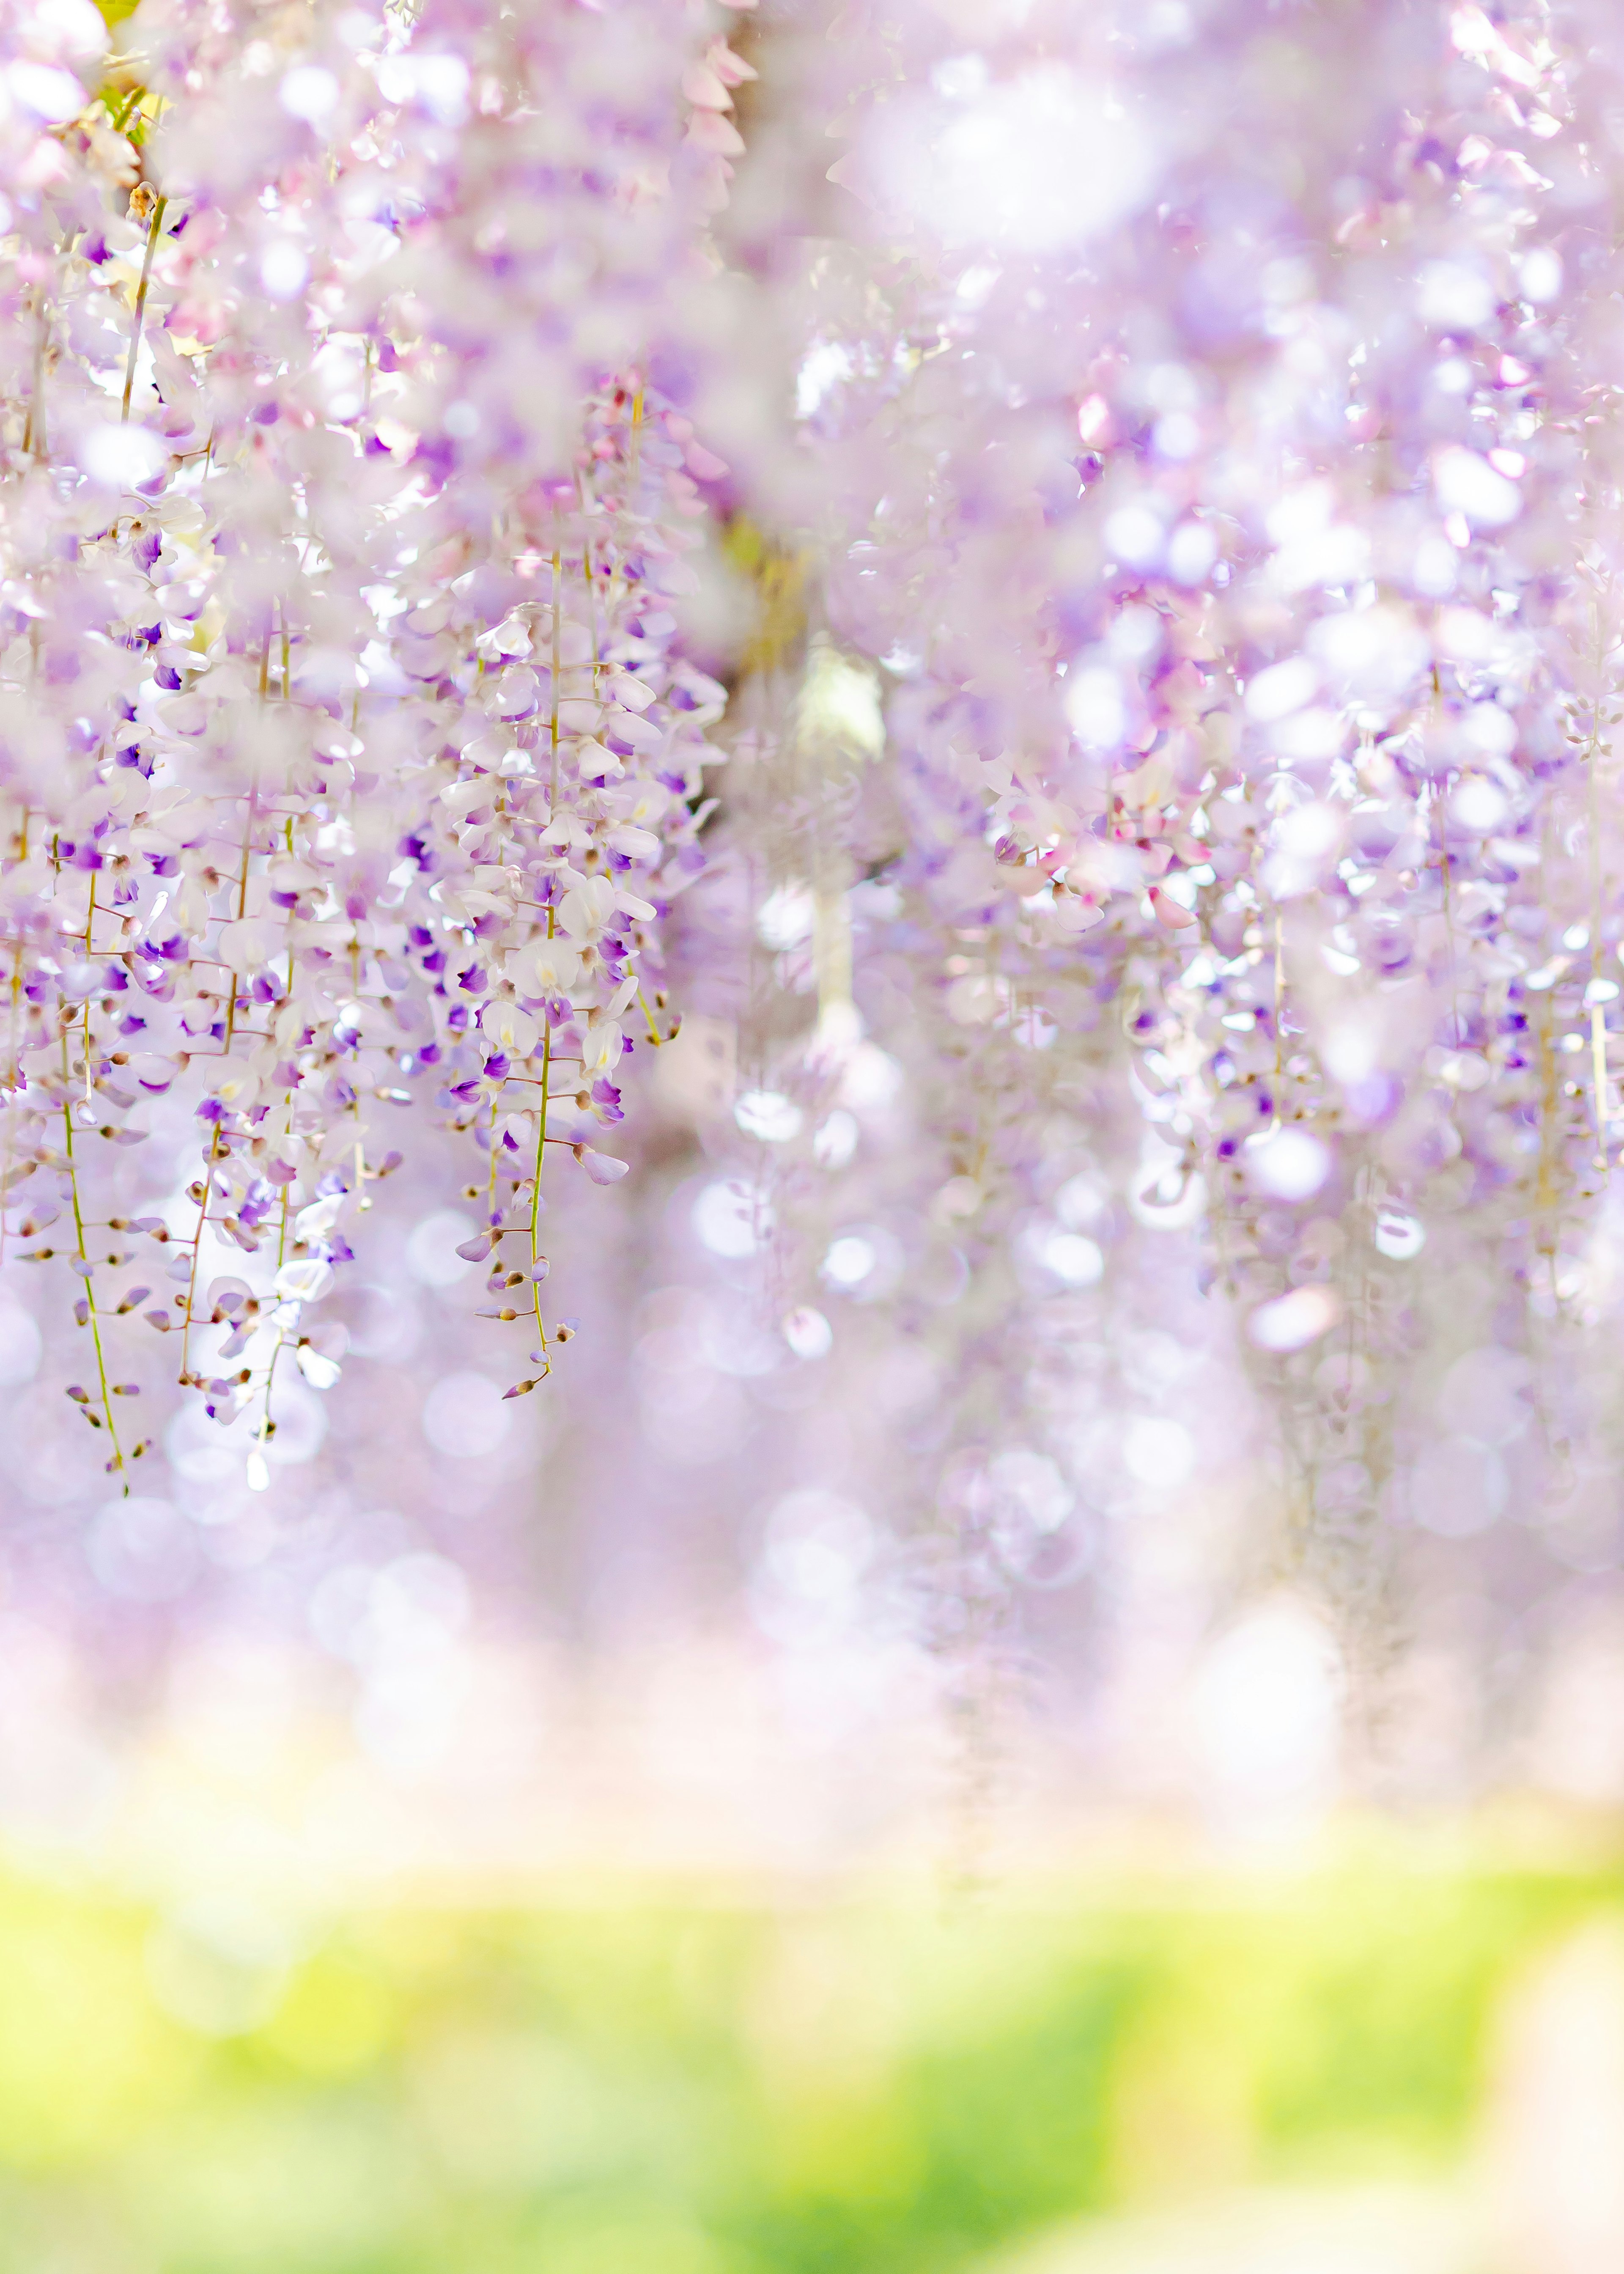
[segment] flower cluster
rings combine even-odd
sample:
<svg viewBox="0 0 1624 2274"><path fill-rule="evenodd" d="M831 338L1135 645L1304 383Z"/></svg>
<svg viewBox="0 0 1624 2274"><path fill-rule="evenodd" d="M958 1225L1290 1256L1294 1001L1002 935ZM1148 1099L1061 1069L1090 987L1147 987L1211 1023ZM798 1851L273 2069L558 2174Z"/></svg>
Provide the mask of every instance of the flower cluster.
<svg viewBox="0 0 1624 2274"><path fill-rule="evenodd" d="M1006 1449L1064 1450L1064 1397L1042 1389L1056 1341L1077 1344L1071 1403L1099 1375L1107 1227L1116 1219L1201 1235L1208 1281L1237 1303L1243 1362L1285 1419L1290 1513L1309 1515L1334 1563L1376 1517L1444 1533L1484 1530L1514 1494L1551 1515L1607 1469L1583 1330L1603 1316L1612 1280L1605 1196L1620 1142L1619 664L1612 253L1604 242L1617 36L1581 15L1445 6L1277 22L1247 7L1099 14L1042 4L966 30L921 9L817 62L813 117L839 120L829 233L810 259L750 239L748 177L730 225L801 319L800 448L816 471L830 629L883 679L889 761L841 790L767 883L825 893L831 835L845 848L861 1021L907 1075L914 1115L859 1148L863 1207L903 1257L890 1300L898 1329L919 1332L919 1290L948 1249L968 1263L962 1329L929 1329L959 1388L940 1459L914 1467L926 1488ZM785 1096L821 1094L802 1035L762 1079ZM1126 1155L1101 1078L1139 1102L1143 1137ZM878 1299L877 1265L844 1286L818 1237L824 1290ZM773 169L788 170L804 123L784 117ZM1079 1502L1109 1490L1072 1461Z"/></svg>
<svg viewBox="0 0 1624 2274"><path fill-rule="evenodd" d="M150 0L117 56L88 0L10 11L4 131L4 558L0 563L0 914L5 968L4 1186L10 1258L64 1271L91 1354L70 1390L121 1475L151 1442L121 1415L164 1335L178 1376L222 1422L255 1416L250 1481L264 1481L282 1354L320 1388L336 1380L343 1338L315 1309L349 1258L373 1182L400 1163L390 1124L417 1099L467 1136L495 1317L527 1329L531 1360L509 1395L534 1388L570 1327L549 1314L542 1219L552 1160L607 1184L627 1163L598 1146L622 1118L621 1058L669 1039L660 925L697 868L702 777L724 690L681 656L670 599L687 587L700 483L726 471L646 376L663 291L677 288L726 165L727 106L744 66L682 16L659 23L611 98L603 80L606 34L447 7L409 25L351 8L300 21Z"/></svg>

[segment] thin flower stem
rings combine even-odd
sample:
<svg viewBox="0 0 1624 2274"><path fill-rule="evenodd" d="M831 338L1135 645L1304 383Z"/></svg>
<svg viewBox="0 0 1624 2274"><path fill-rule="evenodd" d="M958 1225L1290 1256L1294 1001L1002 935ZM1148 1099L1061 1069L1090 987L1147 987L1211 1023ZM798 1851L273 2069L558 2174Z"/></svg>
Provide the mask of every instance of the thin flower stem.
<svg viewBox="0 0 1624 2274"><path fill-rule="evenodd" d="M539 1260L538 1222L542 1201L541 1187L546 1136L545 1129L551 1065L551 1028L547 1029L544 1041L538 1140L528 1228L531 1273L532 1303L542 1356L544 1374L550 1373L550 1347L542 1312L539 1282L535 1275Z"/></svg>
<svg viewBox="0 0 1624 2274"><path fill-rule="evenodd" d="M199 1204L198 1226L192 1241L192 1263L186 1299L186 1314L183 1329L180 1381L184 1387L190 1377L189 1339L195 1301L202 1230L208 1220L208 1207L213 1172L218 1156L220 1129L216 1121L206 1164L203 1197Z"/></svg>
<svg viewBox="0 0 1624 2274"><path fill-rule="evenodd" d="M49 334L48 297L42 283L37 293L35 335L29 407L25 424L21 448L24 456L42 463L47 454L43 401L44 358Z"/></svg>
<svg viewBox="0 0 1624 2274"><path fill-rule="evenodd" d="M69 1176L71 1201L79 1262L86 1268L83 1282L97 1366L98 1382L103 1417L114 1452L109 1469L121 1477L123 1494L128 1497L129 1483L111 1404L94 1284L90 1277L84 1224L73 1148L71 1110L64 1095L62 1109L64 1148ZM64 1090L69 1078L68 1028L63 1028L61 1040ZM86 1035L86 1075L89 1072L88 1038Z"/></svg>
<svg viewBox="0 0 1624 2274"><path fill-rule="evenodd" d="M267 1367L262 1412L256 1436L256 1444L261 1461L274 1427L271 1414L271 1406L276 1363L286 1338L285 1330L280 1321ZM290 1189L285 1185L282 1191L277 1254L277 1271L279 1276L285 1259Z"/></svg>
<svg viewBox="0 0 1624 2274"><path fill-rule="evenodd" d="M154 258L167 201L164 197L159 195L153 208L141 272L135 302L122 400L121 423L127 422L130 415L133 381L143 330L145 312Z"/></svg>
<svg viewBox="0 0 1624 2274"><path fill-rule="evenodd" d="M19 939L13 944L13 960L8 1016L7 1079L14 1086L18 1069L17 1023L21 996L22 945ZM4 1161L0 1167L0 1264L4 1263L6 1235L4 1204L9 1192L15 1133L15 1111L7 1109L5 1118L5 1139Z"/></svg>
<svg viewBox="0 0 1624 2274"><path fill-rule="evenodd" d="M237 919L239 922L244 918L258 793L258 761L256 757L244 817L237 891ZM230 1057L234 1037L239 976L233 966L222 965L229 975L230 983L223 1057ZM262 707L266 702L273 618L267 615L261 651L259 678L259 697Z"/></svg>
<svg viewBox="0 0 1624 2274"><path fill-rule="evenodd" d="M551 1373L550 1345L543 1315L539 1281L535 1275L540 1260L538 1230L546 1133L545 1125L551 1093L552 1029L550 1023L545 1027L537 1146L528 1227L531 1274L531 1299L545 1375ZM559 683L560 659L562 597L561 551L556 548L553 554L553 603L552 644L552 688L550 711L550 816L556 816L560 767ZM555 911L551 906L546 910L547 939L555 937Z"/></svg>

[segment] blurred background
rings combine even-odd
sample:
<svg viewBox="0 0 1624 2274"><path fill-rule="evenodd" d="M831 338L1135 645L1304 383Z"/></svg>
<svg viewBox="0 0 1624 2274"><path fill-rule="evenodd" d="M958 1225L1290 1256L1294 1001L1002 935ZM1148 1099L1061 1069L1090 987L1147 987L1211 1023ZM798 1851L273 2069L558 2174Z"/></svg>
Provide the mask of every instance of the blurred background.
<svg viewBox="0 0 1624 2274"><path fill-rule="evenodd" d="M1470 1841L1346 1826L1309 1855L1184 1862L1087 1838L1043 1869L1028 1861L989 1893L951 1892L904 1863L865 1874L694 1873L580 1863L538 1876L430 1874L380 1892L289 1869L232 1879L174 1857L116 1886L60 1849L13 1853L0 1893L0 2264L19 2270L233 2270L707 2274L712 2270L1003 2268L1028 2274L1515 2274L1615 2268L1624 2232L1624 1932L1605 1854L1575 1837L1556 1869L1550 1826L1507 1820ZM227 1827L244 1798L222 1781L215 1799Z"/></svg>
<svg viewBox="0 0 1624 2274"><path fill-rule="evenodd" d="M314 1399L262 1495L177 1420L160 1495L115 1502L11 1390L17 1456L0 1662L0 2268L20 2274L1608 2274L1624 2261L1624 1941L1611 1580L1568 1570L1517 1616L1480 1558L1423 1620L1332 1599L1242 1549L1269 1479L1227 1369L1161 1324L1114 1330L1128 1403L1095 1434L1116 1452L1080 1535L1055 1464L1009 1470L1002 1587L942 1584L929 1534L903 1531L876 1464L929 1454L930 1376L891 1384L879 1361L766 1350L745 1276L756 1266L703 1081L716 1030L702 1018L661 1094L645 1176L575 1229L584 1325L567 1400L503 1408L485 1367L454 1211L404 1212L352 1296L347 1405ZM1087 1542L1047 1574L1032 1547L1068 1532ZM1234 1449L1195 1473L1194 1432Z"/></svg>

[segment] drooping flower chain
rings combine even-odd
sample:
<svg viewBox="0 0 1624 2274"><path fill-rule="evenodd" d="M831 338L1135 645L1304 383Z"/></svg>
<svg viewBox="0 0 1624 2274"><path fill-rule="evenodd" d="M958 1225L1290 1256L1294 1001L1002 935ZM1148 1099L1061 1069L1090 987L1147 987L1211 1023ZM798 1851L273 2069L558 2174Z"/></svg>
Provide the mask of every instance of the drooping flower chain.
<svg viewBox="0 0 1624 2274"><path fill-rule="evenodd" d="M342 1343L309 1317L345 1260L372 1183L399 1162L385 1131L391 1108L423 1095L475 1148L496 1318L528 1322L535 1350L514 1395L540 1380L568 1325L548 1325L540 1220L552 1148L605 1184L625 1170L590 1142L620 1121L626 1027L655 1046L674 1028L660 983L658 922L699 865L693 816L721 689L680 660L666 594L680 587L698 454L690 425L633 373L505 433L488 382L489 343L413 298L439 238L500 233L534 168L523 63L479 84L479 115L459 143L475 38L337 53L335 33L269 83L250 45L184 8L154 16L153 49L90 106L67 69L98 56L98 26L74 22L38 68L48 117L15 166L11 302L34 353L11 374L0 713L1 913L8 970L4 1175L11 1256L67 1268L94 1363L71 1389L119 1473L148 1446L114 1402L139 1391L127 1333L135 1321L173 1338L180 1376L222 1421L256 1415L251 1480L263 1482L280 1354L327 1387ZM142 1141L142 1103L173 1093L191 1103L199 1138L184 1193L157 1215L130 1210L124 1148ZM254 158L252 124L277 162L256 207L221 130L228 106ZM162 187L141 171L166 80L192 131L162 138ZM482 194L433 211L460 153L479 161ZM694 115L719 119L720 80ZM698 176L723 163L699 137Z"/></svg>

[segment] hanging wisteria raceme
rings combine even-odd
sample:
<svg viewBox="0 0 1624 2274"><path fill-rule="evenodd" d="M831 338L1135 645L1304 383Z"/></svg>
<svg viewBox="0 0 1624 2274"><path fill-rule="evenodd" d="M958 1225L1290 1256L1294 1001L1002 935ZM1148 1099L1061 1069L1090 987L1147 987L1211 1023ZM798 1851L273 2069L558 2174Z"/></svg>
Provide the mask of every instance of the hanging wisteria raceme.
<svg viewBox="0 0 1624 2274"><path fill-rule="evenodd" d="M913 1461L899 1489L951 1500L1006 1454L1059 1456L1079 1502L1109 1500L1116 1447L1075 1438L1079 1374L1035 1416L1029 1329L1081 1338L1080 1369L1098 1378L1108 1286L1090 1294L1116 1222L1204 1229L1210 1282L1235 1299L1248 1367L1277 1405L1290 1458L1286 1499L1345 1588L1376 1517L1465 1535L1514 1502L1559 1539L1596 1525L1613 1469L1591 1328L1606 1311L1619 1100L1614 395L1610 226L1617 27L1572 11L1409 5L1290 18L1244 6L1080 11L1055 6L852 13L837 45L786 26L759 56L769 103L751 124L763 186L747 174L727 223L733 252L796 318L802 465L769 470L786 511L818 531L830 630L888 681L889 760L840 792L768 882L810 888L841 838L866 937L854 996L924 1111L867 1146L866 1203L915 1265L893 1301L917 1314L918 1269L945 1244L971 1262L971 1305L927 1338L967 1357L942 1461ZM1078 1178L1117 1126L1086 1101L1112 1063L1147 1117L1139 1159L1104 1158L1092 1201ZM812 245L775 229L780 183L821 174L825 130L849 144L816 191ZM885 1275L867 1253L826 1251L823 1288L876 1300ZM789 1096L826 1057L789 1043L766 1080Z"/></svg>
<svg viewBox="0 0 1624 2274"><path fill-rule="evenodd" d="M629 26L446 8L407 26L358 9L279 17L154 1L110 41L88 0L10 11L4 710L4 1177L10 1258L63 1275L87 1349L74 1398L121 1476L152 1441L118 1403L153 1387L154 1349L223 1423L253 1415L250 1481L264 1483L282 1356L323 1389L336 1380L343 1337L315 1309L353 1252L372 1182L399 1164L393 1112L418 1097L465 1135L494 1316L530 1351L509 1394L532 1389L572 1329L550 1310L544 1214L575 1173L612 1183L627 1164L598 1143L621 1120L620 1058L670 1038L658 928L695 872L702 772L724 693L673 645L701 478L725 471L643 375L727 173L729 88L748 72L694 13L650 10L629 64L619 49ZM191 1108L196 1136L179 1168L131 1158L151 1126L146 1101L174 1092Z"/></svg>

